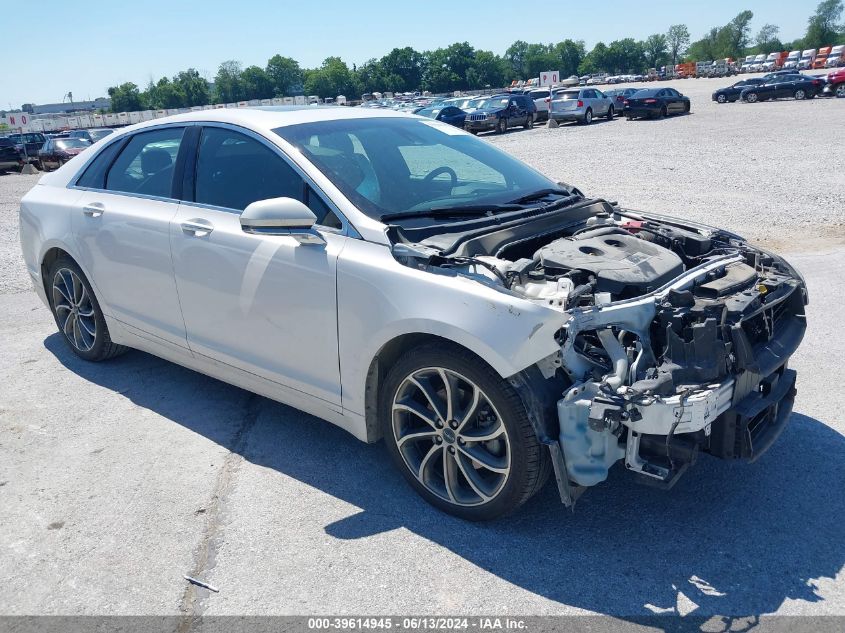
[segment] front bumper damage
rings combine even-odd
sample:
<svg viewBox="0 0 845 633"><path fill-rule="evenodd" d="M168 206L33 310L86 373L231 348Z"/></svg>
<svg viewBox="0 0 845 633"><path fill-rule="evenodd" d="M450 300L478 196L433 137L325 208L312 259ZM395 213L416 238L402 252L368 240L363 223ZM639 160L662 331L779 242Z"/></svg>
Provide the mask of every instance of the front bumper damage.
<svg viewBox="0 0 845 633"><path fill-rule="evenodd" d="M584 490L605 480L612 465L621 460L643 483L670 488L702 452L726 459L756 460L772 445L787 424L795 395L795 372L787 368L788 357L796 350L805 332L804 306L807 300L803 281L796 275L766 275L749 266L741 254L722 257L690 270L654 293L634 299L572 310L562 333L561 365L571 377L571 384L555 405L560 435L549 442L562 501L570 506ZM746 283L752 273L756 279L739 292L731 293L731 284L744 274ZM697 324L678 326L693 312L699 316ZM721 308L721 320L707 317L716 308Z"/></svg>

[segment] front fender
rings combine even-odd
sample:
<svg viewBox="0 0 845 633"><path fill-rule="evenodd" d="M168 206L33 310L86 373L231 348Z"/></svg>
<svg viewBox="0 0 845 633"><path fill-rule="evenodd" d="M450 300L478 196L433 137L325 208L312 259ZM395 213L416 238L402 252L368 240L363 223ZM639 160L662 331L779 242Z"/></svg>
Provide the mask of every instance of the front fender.
<svg viewBox="0 0 845 633"><path fill-rule="evenodd" d="M461 275L439 274L411 268L395 261L388 247L351 239L338 260L338 322L341 377L344 408L363 415L365 409L364 396L368 369L373 359L385 345L399 337L410 334L426 334L441 337L464 347L483 358L503 377L509 377L560 350L554 335L565 324L565 315Z"/></svg>

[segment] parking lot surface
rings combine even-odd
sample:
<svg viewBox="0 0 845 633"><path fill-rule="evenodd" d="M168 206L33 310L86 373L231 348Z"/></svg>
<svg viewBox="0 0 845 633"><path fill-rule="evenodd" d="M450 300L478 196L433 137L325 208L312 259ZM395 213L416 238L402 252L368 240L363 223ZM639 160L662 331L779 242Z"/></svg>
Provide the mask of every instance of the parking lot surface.
<svg viewBox="0 0 845 633"><path fill-rule="evenodd" d="M12 175L0 177L0 614L605 614L629 620L656 613L726 617L763 613L845 615L845 426L841 366L845 345L840 329L845 258L845 172L834 167L845 140L845 100L722 105L708 101L716 80L690 80L672 84L693 99L693 115L656 121L612 121L483 137L551 175L632 208L652 210L719 225L776 245L804 274L809 285L808 333L792 364L800 374L793 420L775 446L754 465L730 463L703 457L670 492L638 486L620 468L578 502L574 512L562 508L551 484L513 516L489 524L469 524L437 512L418 498L392 467L383 446L363 444L328 423L137 351L100 365L82 362L65 347L46 308L29 289L17 242L17 200L38 178ZM217 587L218 594L185 583L186 573Z"/></svg>

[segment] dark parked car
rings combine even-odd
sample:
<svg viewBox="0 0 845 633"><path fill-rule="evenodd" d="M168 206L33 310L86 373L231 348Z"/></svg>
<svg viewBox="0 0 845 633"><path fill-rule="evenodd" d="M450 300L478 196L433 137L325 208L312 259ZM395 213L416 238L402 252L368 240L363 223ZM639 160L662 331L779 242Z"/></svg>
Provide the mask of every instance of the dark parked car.
<svg viewBox="0 0 845 633"><path fill-rule="evenodd" d="M455 106L438 104L433 106L424 107L415 111L416 114L444 122L457 127L463 127L465 122L466 114L463 110Z"/></svg>
<svg viewBox="0 0 845 633"><path fill-rule="evenodd" d="M763 78L749 78L737 82L730 86L716 90L712 95L712 100L719 103L736 102L740 97L741 92L746 88L762 85L766 80Z"/></svg>
<svg viewBox="0 0 845 633"><path fill-rule="evenodd" d="M23 165L23 156L21 152L14 141L8 138L0 138L0 172L10 169L18 168Z"/></svg>
<svg viewBox="0 0 845 633"><path fill-rule="evenodd" d="M96 128L94 129L90 129L72 130L69 134L69 138L80 138L88 141L92 144L113 133L114 130L106 128Z"/></svg>
<svg viewBox="0 0 845 633"><path fill-rule="evenodd" d="M18 147L30 160L34 160L37 156L38 152L46 141L45 134L38 132L31 132L29 133L23 133L9 134L8 138L12 140Z"/></svg>
<svg viewBox="0 0 845 633"><path fill-rule="evenodd" d="M502 94L480 99L475 105L476 109L467 113L465 121L465 129L473 133L495 129L497 133L505 133L509 127L520 126L527 128L533 127L536 111L536 107L533 100L528 95L518 95Z"/></svg>
<svg viewBox="0 0 845 633"><path fill-rule="evenodd" d="M824 89L825 83L821 78L797 74L777 76L763 84L747 88L742 91L740 98L745 101L751 103L772 99L785 98L793 98L797 100L801 100L814 97Z"/></svg>
<svg viewBox="0 0 845 633"><path fill-rule="evenodd" d="M603 91L603 94L612 99L614 103L614 111L617 116L621 116L623 113L625 99L629 98L639 90L638 88L626 88L622 89L614 89Z"/></svg>
<svg viewBox="0 0 845 633"><path fill-rule="evenodd" d="M690 99L672 88L666 88L650 88L640 90L626 100L624 107L624 114L628 120L638 117L651 118L655 116L664 117L670 114L690 113Z"/></svg>
<svg viewBox="0 0 845 633"><path fill-rule="evenodd" d="M38 158L40 169L58 168L92 144L85 139L73 138L65 139L48 139L38 153Z"/></svg>

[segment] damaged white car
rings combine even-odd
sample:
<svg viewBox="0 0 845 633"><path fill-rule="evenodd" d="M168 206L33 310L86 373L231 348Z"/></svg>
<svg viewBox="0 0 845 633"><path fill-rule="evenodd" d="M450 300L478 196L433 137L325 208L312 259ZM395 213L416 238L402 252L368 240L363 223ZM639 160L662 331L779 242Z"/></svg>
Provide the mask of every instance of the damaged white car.
<svg viewBox="0 0 845 633"><path fill-rule="evenodd" d="M787 423L795 393L795 374L786 364L804 336L807 295L802 277L787 263L728 232L621 207L550 180L484 141L440 122L396 113L352 108L203 110L121 129L39 181L21 203L21 242L33 287L53 313L64 340L83 359L102 361L130 348L141 349L321 417L372 443L382 438L402 474L422 496L441 509L470 520L488 519L513 510L533 495L553 471L562 502L570 506L585 489L600 483L617 462L642 482L671 487L700 454L752 461L766 451Z"/></svg>

